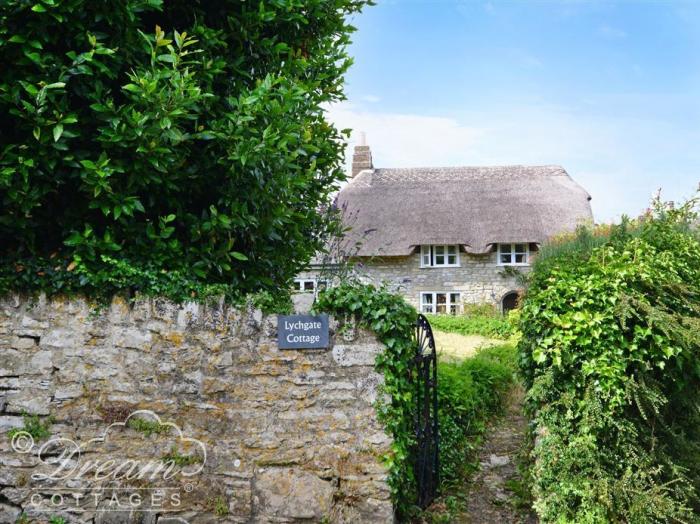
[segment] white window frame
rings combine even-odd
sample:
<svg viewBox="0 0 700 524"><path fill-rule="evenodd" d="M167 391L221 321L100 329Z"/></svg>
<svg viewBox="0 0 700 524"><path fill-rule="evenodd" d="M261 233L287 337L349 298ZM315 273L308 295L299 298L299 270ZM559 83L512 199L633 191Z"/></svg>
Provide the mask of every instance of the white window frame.
<svg viewBox="0 0 700 524"><path fill-rule="evenodd" d="M294 284L299 284L299 289L294 288L292 292L299 293L311 293L316 294L320 291L319 287L321 284L325 284L325 289L330 288L328 280L323 279L311 278L294 278ZM305 284L310 283L312 284L312 289L309 290L305 289Z"/></svg>
<svg viewBox="0 0 700 524"><path fill-rule="evenodd" d="M497 264L501 266L530 266L530 250L529 243L521 242L515 243L499 243L497 247ZM508 255L512 258L510 262L502 262L502 255ZM515 262L516 255L524 255L524 262ZM516 251L516 245L520 245L524 246L524 250L520 251ZM508 252L503 250L507 246Z"/></svg>
<svg viewBox="0 0 700 524"><path fill-rule="evenodd" d="M440 245L421 245L420 256L420 268L443 267L460 267L460 254L459 245L451 245L444 244ZM455 260L455 263L449 263L449 257L453 256ZM437 258L442 257L444 261L441 263L437 263ZM454 253L450 253L450 249L453 249Z"/></svg>
<svg viewBox="0 0 700 524"><path fill-rule="evenodd" d="M459 314L462 310L462 299L460 291L424 291L419 293L419 309L421 313L436 314ZM445 296L445 313L437 313L437 296L444 294ZM425 297L430 295L430 303L426 302ZM451 300L453 295L458 295L455 301Z"/></svg>

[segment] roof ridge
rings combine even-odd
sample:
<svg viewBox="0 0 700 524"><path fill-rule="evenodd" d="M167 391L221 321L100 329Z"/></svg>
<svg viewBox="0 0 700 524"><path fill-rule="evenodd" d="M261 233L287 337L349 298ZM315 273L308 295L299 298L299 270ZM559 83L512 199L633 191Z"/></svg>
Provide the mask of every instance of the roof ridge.
<svg viewBox="0 0 700 524"><path fill-rule="evenodd" d="M372 174L393 173L438 173L462 173L466 174L471 173L496 173L507 174L514 171L521 173L526 172L543 176L563 173L568 174L566 170L563 166L556 164L540 164L536 165L524 164L508 164L504 165L482 166L447 166L425 167L380 167L372 169Z"/></svg>
<svg viewBox="0 0 700 524"><path fill-rule="evenodd" d="M536 168L548 168L559 169L565 172L565 169L560 164L496 164L492 165L469 165L447 166L428 166L406 167L376 167L370 171L377 171L386 170L397 171L401 170L405 171L416 170L414 171L435 170L450 170L473 169L496 169L519 168L533 169Z"/></svg>

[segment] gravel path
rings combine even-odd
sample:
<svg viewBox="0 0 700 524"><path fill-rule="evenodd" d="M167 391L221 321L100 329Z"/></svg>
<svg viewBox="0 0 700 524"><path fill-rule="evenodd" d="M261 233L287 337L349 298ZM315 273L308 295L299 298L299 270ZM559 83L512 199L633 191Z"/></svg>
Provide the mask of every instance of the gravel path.
<svg viewBox="0 0 700 524"><path fill-rule="evenodd" d="M518 508L517 496L506 487L507 481L520 481L520 476L517 466L518 455L526 441L527 419L523 414L522 403L523 391L518 387L509 397L504 415L496 419L486 432L483 445L479 453L480 470L474 475L468 487L467 511L455 521L472 524L537 524L537 518L526 508Z"/></svg>

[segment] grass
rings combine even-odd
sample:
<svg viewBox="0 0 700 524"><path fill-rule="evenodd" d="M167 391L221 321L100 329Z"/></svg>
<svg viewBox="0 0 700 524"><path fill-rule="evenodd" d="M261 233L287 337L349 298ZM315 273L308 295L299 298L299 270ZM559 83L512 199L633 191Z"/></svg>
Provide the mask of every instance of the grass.
<svg viewBox="0 0 700 524"><path fill-rule="evenodd" d="M482 348L502 344L502 340L484 337L480 335L464 335L456 333L451 333L437 330L433 330L437 351L441 360L462 360L473 356Z"/></svg>

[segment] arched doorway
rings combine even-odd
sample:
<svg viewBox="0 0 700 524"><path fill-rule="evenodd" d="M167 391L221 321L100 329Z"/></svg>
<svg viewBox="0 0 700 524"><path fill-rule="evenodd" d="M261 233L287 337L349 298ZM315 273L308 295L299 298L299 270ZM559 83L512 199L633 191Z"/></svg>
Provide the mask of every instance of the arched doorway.
<svg viewBox="0 0 700 524"><path fill-rule="evenodd" d="M501 309L504 315L510 311L518 307L519 297L519 293L516 291L512 291L505 294L502 299L501 304Z"/></svg>

